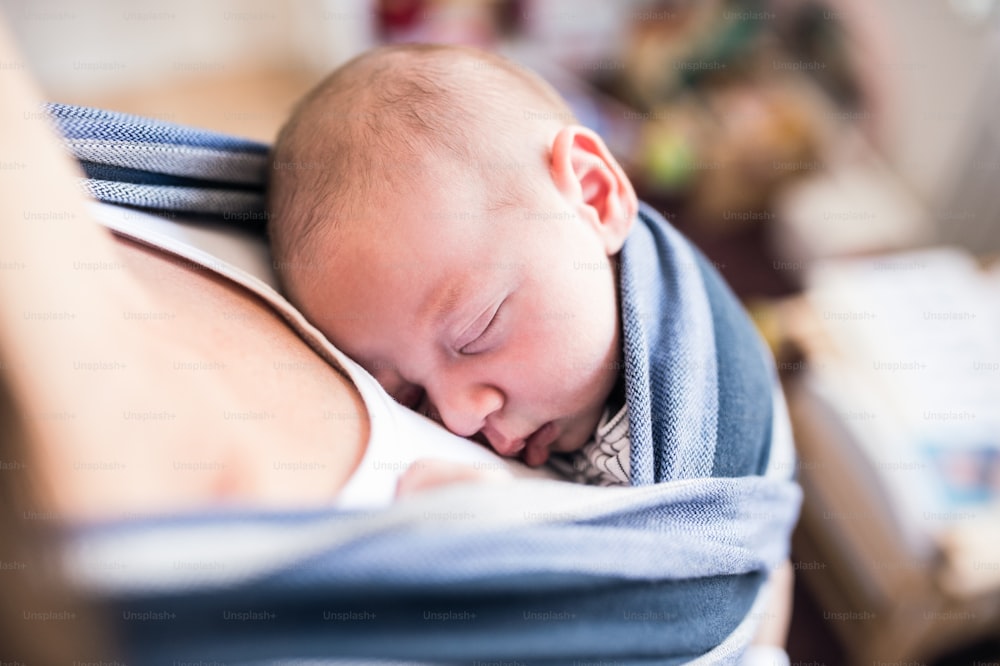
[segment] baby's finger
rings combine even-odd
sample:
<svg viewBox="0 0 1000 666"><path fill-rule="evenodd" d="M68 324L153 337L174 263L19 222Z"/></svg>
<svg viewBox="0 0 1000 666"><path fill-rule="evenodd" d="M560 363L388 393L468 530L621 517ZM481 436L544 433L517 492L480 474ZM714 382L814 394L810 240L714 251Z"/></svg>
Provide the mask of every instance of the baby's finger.
<svg viewBox="0 0 1000 666"><path fill-rule="evenodd" d="M511 478L509 473L497 470L491 470L479 469L469 464L430 458L416 460L400 477L396 487L396 499L423 491L455 483L480 482L489 482Z"/></svg>

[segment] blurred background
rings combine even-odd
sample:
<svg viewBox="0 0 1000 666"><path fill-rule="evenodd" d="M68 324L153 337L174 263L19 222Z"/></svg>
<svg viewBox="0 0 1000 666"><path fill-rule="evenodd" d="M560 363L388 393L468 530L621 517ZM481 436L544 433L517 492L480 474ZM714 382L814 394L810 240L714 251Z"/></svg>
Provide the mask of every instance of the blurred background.
<svg viewBox="0 0 1000 666"><path fill-rule="evenodd" d="M394 41L462 42L495 49L539 71L567 97L583 122L602 133L641 194L703 249L746 304L775 353L786 390L800 454L797 471L807 496L795 539L796 605L789 650L793 664L1000 664L1000 268L995 260L1000 249L1000 11L995 0L304 0L278 3L265 0L104 0L99 3L0 0L27 62L0 63L0 67L31 69L49 100L102 107L270 141L299 97L333 67L373 45Z"/></svg>

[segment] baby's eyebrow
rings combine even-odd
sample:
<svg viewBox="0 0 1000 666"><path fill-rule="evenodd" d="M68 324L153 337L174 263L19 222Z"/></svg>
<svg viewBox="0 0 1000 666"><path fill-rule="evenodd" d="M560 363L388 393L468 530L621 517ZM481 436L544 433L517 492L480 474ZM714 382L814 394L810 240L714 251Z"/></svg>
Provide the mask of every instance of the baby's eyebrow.
<svg viewBox="0 0 1000 666"><path fill-rule="evenodd" d="M421 307L418 316L420 322L439 322L450 316L457 306L464 291L463 284L459 281L452 281L445 288L432 290L430 295Z"/></svg>

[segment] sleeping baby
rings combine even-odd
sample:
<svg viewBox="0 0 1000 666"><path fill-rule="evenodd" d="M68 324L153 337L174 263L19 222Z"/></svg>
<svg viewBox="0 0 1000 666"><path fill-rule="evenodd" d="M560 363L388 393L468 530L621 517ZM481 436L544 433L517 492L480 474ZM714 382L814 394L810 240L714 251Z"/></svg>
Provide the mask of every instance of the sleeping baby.
<svg viewBox="0 0 1000 666"><path fill-rule="evenodd" d="M623 353L620 253L635 226L667 227L653 210L640 210L633 187L599 135L579 125L563 99L539 77L498 56L459 46L399 45L369 51L338 69L302 100L282 130L274 147L268 199L272 248L285 294L330 340L367 369L394 398L436 420L455 434L476 439L505 456L517 456L533 467L548 462L573 480L602 485L637 483L630 470L631 434L639 424L669 466L676 433L684 433L684 418L657 413L657 395L670 388L649 383L655 399L644 406L628 399L626 368L635 358L655 366L667 351L656 331L672 322L666 312L647 312L654 339L648 348ZM768 446L763 436L717 453L706 475L735 476L761 473ZM702 259L694 264L651 268L648 280L660 280L672 270L707 271L709 282L723 284ZM768 367L761 361L758 384L769 391ZM723 299L734 299L723 285Z"/></svg>

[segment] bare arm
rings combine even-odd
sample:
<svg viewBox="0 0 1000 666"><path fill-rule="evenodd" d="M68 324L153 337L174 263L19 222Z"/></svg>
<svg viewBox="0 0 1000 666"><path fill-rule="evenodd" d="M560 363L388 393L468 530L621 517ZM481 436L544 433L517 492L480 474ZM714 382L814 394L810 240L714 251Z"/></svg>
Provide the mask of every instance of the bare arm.
<svg viewBox="0 0 1000 666"><path fill-rule="evenodd" d="M219 502L257 503L273 507L315 505L330 501L353 471L368 437L364 407L352 386L308 349L274 314L248 293L205 273L175 263L161 254L118 241L88 217L86 200L76 187L77 170L40 113L39 98L24 69L2 68L0 80L0 216L0 370L26 413L40 478L57 512L72 518L193 508ZM0 62L19 62L16 49L0 23ZM288 475L278 463L314 462L317 472ZM170 313L170 320L139 325L127 313ZM218 372L186 373L176 369L177 361L193 367L218 367ZM232 419L225 415L250 411L266 413L265 420ZM324 419L323 413L354 414L357 418Z"/></svg>
<svg viewBox="0 0 1000 666"><path fill-rule="evenodd" d="M106 395L127 390L136 377L133 373L110 374L106 389L95 390L92 374L71 371L88 361L124 364L142 372L148 360L144 360L134 335L123 329L121 311L149 302L139 286L128 281L124 271L111 269L118 259L109 235L87 220L84 199L75 189L76 168L61 150L40 111L40 99L23 68L0 69L0 157L7 167L0 171L0 287L0 346L4 351L4 371L28 412L27 420L42 449L36 453L42 464L85 446L118 441L118 419L101 418L107 414ZM0 62L20 62L4 26L0 24ZM76 419L43 418L57 413L85 413L96 418ZM80 266L107 266L108 270L80 270ZM52 488L58 496L67 488Z"/></svg>
<svg viewBox="0 0 1000 666"><path fill-rule="evenodd" d="M790 561L786 560L781 566L773 570L769 576L770 592L769 604L763 613L761 622L752 645L777 647L784 649L787 643L792 614L794 579L793 569Z"/></svg>

